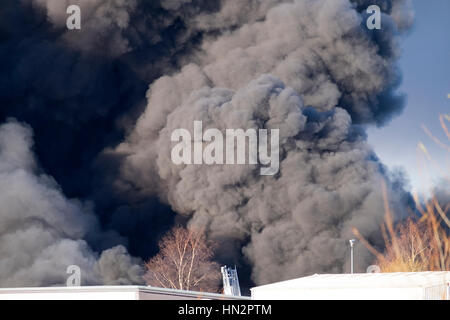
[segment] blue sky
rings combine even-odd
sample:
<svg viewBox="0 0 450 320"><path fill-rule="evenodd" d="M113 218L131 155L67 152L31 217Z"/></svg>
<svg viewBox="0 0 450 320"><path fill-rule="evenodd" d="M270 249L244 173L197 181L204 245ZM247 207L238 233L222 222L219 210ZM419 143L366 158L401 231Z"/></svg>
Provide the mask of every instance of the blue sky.
<svg viewBox="0 0 450 320"><path fill-rule="evenodd" d="M450 0L414 0L416 19L415 25L411 33L404 39L402 57L399 64L403 74L403 81L400 90L407 95L407 102L404 112L392 120L387 126L380 128L372 128L368 129L369 141L383 162L391 168L396 167L403 167L410 179L411 189L426 194L430 187L438 181L441 174L430 166L430 172L427 179L423 179L418 168L424 168L417 162L424 163L423 158L418 151L418 145L421 141L425 145L433 160L445 167L449 154L437 146L424 132L421 128L422 124L426 126L442 141L447 141L439 122L439 114L450 114L450 100L448 96L450 92L450 41L449 37L450 27Z"/></svg>

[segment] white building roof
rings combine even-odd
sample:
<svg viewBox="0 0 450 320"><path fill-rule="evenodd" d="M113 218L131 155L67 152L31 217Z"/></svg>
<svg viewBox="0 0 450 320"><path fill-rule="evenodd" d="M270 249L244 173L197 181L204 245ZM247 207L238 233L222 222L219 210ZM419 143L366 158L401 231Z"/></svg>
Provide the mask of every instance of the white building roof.
<svg viewBox="0 0 450 320"><path fill-rule="evenodd" d="M159 288L146 286L80 286L78 287L46 287L24 288L0 288L0 300L191 300L195 299L206 300L219 300L242 299L250 299L247 297L228 296L220 294Z"/></svg>
<svg viewBox="0 0 450 320"><path fill-rule="evenodd" d="M411 299L422 299L427 297L434 288L439 288L438 292L445 291L450 281L450 272L409 272L405 273L376 273L354 274L317 274L310 276L266 285L257 287L251 289L253 299Z"/></svg>

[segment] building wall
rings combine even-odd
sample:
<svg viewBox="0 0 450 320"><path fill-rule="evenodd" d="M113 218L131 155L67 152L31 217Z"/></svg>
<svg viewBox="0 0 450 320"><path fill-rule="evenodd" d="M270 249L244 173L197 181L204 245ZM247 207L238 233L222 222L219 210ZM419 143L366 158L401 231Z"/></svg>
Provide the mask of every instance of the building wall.
<svg viewBox="0 0 450 320"><path fill-rule="evenodd" d="M93 286L91 287L69 287L47 288L22 288L0 289L0 300L219 300L242 299L250 299L247 297L235 297L218 294L206 293L190 291L175 290L160 288L133 286Z"/></svg>

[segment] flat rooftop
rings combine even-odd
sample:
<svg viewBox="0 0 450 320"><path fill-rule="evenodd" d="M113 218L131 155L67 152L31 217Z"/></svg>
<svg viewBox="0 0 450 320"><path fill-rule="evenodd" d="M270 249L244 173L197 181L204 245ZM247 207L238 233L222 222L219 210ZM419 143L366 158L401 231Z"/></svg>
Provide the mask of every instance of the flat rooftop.
<svg viewBox="0 0 450 320"><path fill-rule="evenodd" d="M42 287L20 288L0 288L0 300L94 300L240 300L249 299L249 297L245 297L229 296L221 294L160 288L144 286L81 286L77 287Z"/></svg>

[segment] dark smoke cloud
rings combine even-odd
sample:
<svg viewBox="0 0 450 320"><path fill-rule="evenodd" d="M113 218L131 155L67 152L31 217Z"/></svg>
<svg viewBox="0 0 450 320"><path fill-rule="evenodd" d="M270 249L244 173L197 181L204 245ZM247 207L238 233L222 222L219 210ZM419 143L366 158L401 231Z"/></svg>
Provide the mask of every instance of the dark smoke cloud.
<svg viewBox="0 0 450 320"><path fill-rule="evenodd" d="M146 193L157 193L170 204L175 211L190 218L189 224L205 226L211 238L232 244L223 256L239 256L242 252L251 264L253 280L259 284L316 272L340 272L346 269L343 259L347 252L347 240L352 236L351 227L357 227L364 235L373 236L383 218L384 213L380 182L385 178L392 195L391 204L404 215L404 202L408 197L394 181L389 182L388 174L366 142L363 124L382 124L403 109L403 97L395 92L400 78L395 64L399 54L398 37L406 27L406 18L400 13L411 14L398 8L399 2L390 2L383 16L383 31L367 31L364 15L348 0L288 1L269 8L262 19L251 21L220 36L205 37L193 63L186 65L180 72L160 78L149 87L147 106L127 140L114 151L123 158L120 185L133 184ZM275 177L262 177L257 174L259 168L244 166L174 166L170 159L170 135L175 128L192 129L193 120L202 120L205 128L280 128L281 160L280 174ZM366 267L372 258L363 254L359 257L358 268Z"/></svg>
<svg viewBox="0 0 450 320"><path fill-rule="evenodd" d="M177 12L164 10L158 1L79 1L82 11L82 32L68 32L64 27L68 1L7 1L2 6L0 12L0 63L2 71L0 78L0 122L12 116L31 125L35 132L37 156L45 171L55 178L69 197L81 197L95 200L97 219L92 208L72 204L73 200L66 200L61 189L52 178L40 179L36 197L44 197L47 192L55 193L63 205L50 212L32 210L36 203L29 200L29 216L18 215L13 222L15 227L25 229L13 240L14 232L1 235L13 241L2 241L1 258L2 262L0 286L51 285L65 283L67 264L78 264L83 270L83 284L105 283L114 284L135 283L139 281L137 262L128 256L124 247L117 247L104 251L99 257L97 253L122 241L138 255L149 256L155 249L155 240L172 222L169 209L154 200L130 199L128 195L109 194L107 186L103 186L107 179L99 178L99 169L104 170L107 164L94 165L97 154L108 145L120 140L129 118L133 119L139 110L148 85L153 79L177 64L177 58L190 50L199 32L189 30L184 16L198 9ZM54 222L68 217L72 219L59 234L52 230L62 228ZM118 236L102 232L104 228L115 229L130 239L123 241ZM23 198L22 192L29 187L25 182L13 191L18 200ZM15 211L3 209L2 216L11 217ZM2 200L3 207L13 200ZM21 177L10 177L18 183ZM54 184L55 192L46 182ZM29 174L28 180L38 179ZM34 235L38 240L33 248ZM51 198L46 202L59 200Z"/></svg>
<svg viewBox="0 0 450 320"><path fill-rule="evenodd" d="M364 130L359 126L352 124L350 115L342 108L322 112L310 107L305 107L301 97L291 88L286 87L281 81L270 76L263 76L236 92L215 88L206 88L195 92L167 117L166 126L161 131L157 141L149 145L158 150L155 160L162 190L175 211L191 215L190 225L206 226L210 237L240 244L234 254L239 254L241 244L248 243L242 250L253 266L253 278L256 283L266 283L313 272L340 272L347 248L346 239L352 238L351 228L355 227L369 235L377 230L384 217L384 212L381 194L381 182L385 175L381 165L366 143ZM229 128L280 128L281 161L279 177L261 177L257 166L174 166L170 158L170 134L177 128L192 128L193 120L202 120L205 129L210 127L222 130ZM394 195L390 202L401 209L401 193L389 192ZM371 260L369 256L360 256L360 267ZM138 147L142 151L146 141ZM147 153L142 159L150 158ZM139 181L136 175L132 181ZM151 169L146 166L143 172ZM224 255L233 254L228 251Z"/></svg>
<svg viewBox="0 0 450 320"><path fill-rule="evenodd" d="M155 253L157 238L173 224L174 214L168 206L160 203L156 196L142 195L134 187L120 188L113 184L120 158L98 154L106 147L113 146L123 139L124 132L131 127L145 105L145 94L149 83L163 74L172 72L189 60L192 52L200 43L204 34L214 35L241 24L245 21L259 19L266 8L277 2L248 1L246 6L235 7L240 2L235 0L223 2L218 0L172 1L115 0L109 1L85 0L76 1L28 0L18 1L3 1L0 12L0 124L9 117L14 117L29 124L34 130L35 151L43 170L55 179L68 197L83 198L95 202L95 210L101 229L113 229L125 237L132 253L146 258ZM82 31L68 31L65 27L66 9L69 3L80 5L82 13ZM110 248L111 242L93 232L85 239L94 252ZM21 285L54 283L36 275L32 279L21 278ZM114 273L110 273L108 279L114 280Z"/></svg>
<svg viewBox="0 0 450 320"><path fill-rule="evenodd" d="M82 284L92 284L141 283L141 268L137 259L130 258L124 246L117 246L105 251L100 255L93 251L85 240L93 233L97 238L104 237L117 242L122 240L114 234L102 235L99 229L98 223L90 205L77 200L68 199L63 195L59 186L51 177L43 173L39 167L32 151L33 142L31 128L14 120L0 126L0 258L0 286L19 286L64 285L68 276L66 270L69 265L76 265L80 267Z"/></svg>
<svg viewBox="0 0 450 320"><path fill-rule="evenodd" d="M15 121L1 128L13 128L21 163L18 170L9 160L1 160L5 175L23 170L26 178L11 178L25 190L29 189L52 208L48 213L38 211L14 218L12 224L22 231L20 241L2 243L0 285L48 285L59 283L66 277L64 265L72 261L91 272L86 278L88 283L126 284L138 282L137 261L126 252L145 258L155 253L157 238L175 223L207 224L210 237L223 240L219 260L247 259L252 265L253 279L260 283L314 271L339 271L350 224L359 227L363 233L372 236L380 218L378 181L388 175L366 143L363 124L384 124L403 109L403 97L395 91L401 79L395 63L399 55L399 35L409 30L413 15L407 0L319 0L284 1L274 0L77 0L6 0L0 11L0 124L10 116L29 124L34 132L36 158L31 151L31 130ZM166 157L170 143L166 138L171 128L180 125L190 128L194 117L217 127L260 127L280 124L283 133L281 170L279 176L267 180L255 175L252 167L220 168L173 167ZM365 8L376 2L384 11L382 32L364 29ZM79 4L82 11L82 31L67 31L65 26L67 4ZM391 201L400 208L404 197L402 187L393 182L388 186L399 194ZM31 252L29 258L5 259L13 252ZM39 249L32 252L28 245L36 234ZM28 196L19 187L10 199ZM223 113L221 118L205 114L205 110ZM14 211L2 211L0 219L11 217ZM48 193L57 195L55 204L47 198ZM70 225L60 221L66 215L73 221ZM237 117L242 108L248 117ZM363 256L360 265L369 259Z"/></svg>
<svg viewBox="0 0 450 320"><path fill-rule="evenodd" d="M118 193L109 186L110 174L114 176L114 159L97 159L97 155L106 147L122 140L127 127L139 114L145 103L145 93L149 83L162 74L176 68L179 59L190 52L202 34L201 28L195 28L190 21L200 14L216 10L219 1L197 1L176 7L159 1L77 1L82 11L82 30L70 32L65 29L66 6L69 1L15 1L9 0L1 4L0 16L0 122L4 122L8 117L14 117L29 124L35 132L36 152L42 166L48 174L55 178L69 197L86 198L95 201L97 214L103 227L116 229L129 239L129 246L135 254L147 257L155 252L155 239L173 223L173 215L168 207L160 204L157 199L135 197L132 193ZM94 239L91 244L98 250L105 249L104 244ZM208 27L206 21L203 26L213 33L216 27Z"/></svg>

